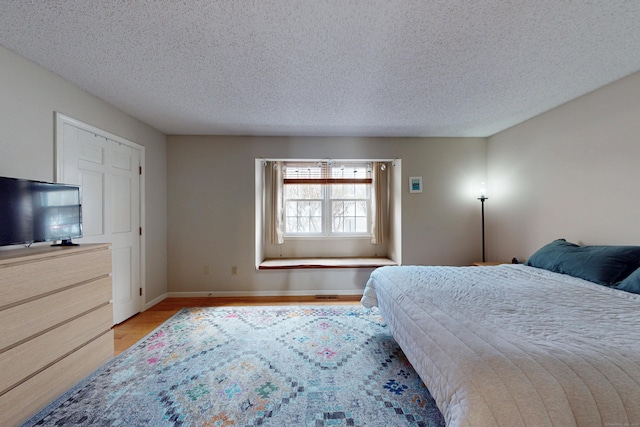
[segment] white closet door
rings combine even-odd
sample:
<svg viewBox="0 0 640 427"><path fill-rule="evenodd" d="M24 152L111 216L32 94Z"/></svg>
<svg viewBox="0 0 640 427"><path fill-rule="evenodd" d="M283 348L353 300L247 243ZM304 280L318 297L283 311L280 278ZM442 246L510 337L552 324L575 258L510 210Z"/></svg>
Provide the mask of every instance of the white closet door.
<svg viewBox="0 0 640 427"><path fill-rule="evenodd" d="M113 298L114 324L119 323L141 311L141 289L140 184L140 174L141 152L135 146L116 141L94 129L88 130L66 120L59 120L56 144L58 182L81 185L83 225L83 237L78 243L111 243L113 262Z"/></svg>

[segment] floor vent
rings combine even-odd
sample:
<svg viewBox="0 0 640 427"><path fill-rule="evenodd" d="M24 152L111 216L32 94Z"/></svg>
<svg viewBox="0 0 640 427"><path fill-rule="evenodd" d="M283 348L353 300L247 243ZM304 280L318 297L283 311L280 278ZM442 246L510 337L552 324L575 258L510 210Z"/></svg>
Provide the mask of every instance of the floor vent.
<svg viewBox="0 0 640 427"><path fill-rule="evenodd" d="M315 298L317 300L336 300L338 299L338 295L316 295Z"/></svg>

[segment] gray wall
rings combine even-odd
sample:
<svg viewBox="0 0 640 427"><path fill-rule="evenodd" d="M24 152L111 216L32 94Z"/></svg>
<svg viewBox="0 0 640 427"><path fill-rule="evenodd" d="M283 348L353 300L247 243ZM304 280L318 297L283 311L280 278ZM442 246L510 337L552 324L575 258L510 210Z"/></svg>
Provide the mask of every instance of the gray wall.
<svg viewBox="0 0 640 427"><path fill-rule="evenodd" d="M513 256L525 259L541 246L557 238L585 244L620 244L640 245L640 73L636 73L489 138L488 145L488 168L492 194L487 202L488 240L489 257L496 260L510 260Z"/></svg>
<svg viewBox="0 0 640 427"><path fill-rule="evenodd" d="M165 294L167 286L166 273L166 136L161 133L78 88L56 75L19 56L4 48L0 47L0 136L0 175L14 177L50 181L54 180L54 112L59 112L144 146L146 151L146 228L144 237L146 241L146 301L151 301Z"/></svg>
<svg viewBox="0 0 640 427"><path fill-rule="evenodd" d="M202 293L263 295L276 294L312 294L317 292L356 293L363 289L371 269L255 271L254 168L256 158L402 158L402 260L404 264L429 264L466 265L481 257L480 222L480 205L472 193L473 184L484 177L486 170L486 140L482 138L310 138L168 136L168 161L169 291L178 294L194 292ZM424 193L408 194L408 176L423 176ZM231 266L238 266L238 275L231 276ZM204 266L210 266L209 274L204 274Z"/></svg>

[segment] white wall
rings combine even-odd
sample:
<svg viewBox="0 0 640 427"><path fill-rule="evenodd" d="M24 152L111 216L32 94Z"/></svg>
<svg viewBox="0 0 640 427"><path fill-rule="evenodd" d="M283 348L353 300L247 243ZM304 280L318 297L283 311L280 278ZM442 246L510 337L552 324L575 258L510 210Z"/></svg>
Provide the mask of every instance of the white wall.
<svg viewBox="0 0 640 427"><path fill-rule="evenodd" d="M489 181L492 191L487 203L488 240L487 247L488 257L495 260L526 259L539 247L557 238L585 244L621 244L640 245L640 73L636 73L489 138L488 145L488 161Z"/></svg>
<svg viewBox="0 0 640 427"><path fill-rule="evenodd" d="M640 244L640 167L640 72L489 138L488 142L481 138L260 138L176 136L168 137L0 46L0 175L51 181L54 175L54 110L146 146L146 194L147 302L162 296L165 292L272 293L312 293L318 290L354 291L362 288L370 270L302 270L282 272L256 272L253 266L255 251L254 226L254 160L259 157L320 158L399 158L403 159L402 226L402 259L405 264L464 265L480 258L479 202L474 198L471 187L489 170L490 199L486 202L488 259L509 260L514 256L524 259L544 243L560 237L587 244ZM406 179L415 175L423 176L424 193L408 195ZM238 266L238 276L231 276L231 265ZM210 275L203 274L203 266L210 265ZM167 229L170 245L167 251Z"/></svg>
<svg viewBox="0 0 640 427"><path fill-rule="evenodd" d="M146 248L146 300L151 301L165 293L167 288L166 269L166 137L161 133L72 85L65 80L0 46L0 169L0 175L14 177L50 181L54 180L54 112L59 112L142 145L146 147L146 228L145 232Z"/></svg>
<svg viewBox="0 0 640 427"><path fill-rule="evenodd" d="M256 271L254 262L255 250L255 158L402 158L402 259L404 264L430 264L466 265L481 257L480 224L480 205L472 193L473 182L483 178L486 171L486 139L480 138L298 138L253 137L168 136L168 185L169 291L177 294L193 292L219 294L252 295L334 293L356 293L362 290L371 269ZM424 193L408 194L408 176L423 176ZM231 275L231 266L238 266L238 275ZM209 266L209 274L204 273L204 266Z"/></svg>

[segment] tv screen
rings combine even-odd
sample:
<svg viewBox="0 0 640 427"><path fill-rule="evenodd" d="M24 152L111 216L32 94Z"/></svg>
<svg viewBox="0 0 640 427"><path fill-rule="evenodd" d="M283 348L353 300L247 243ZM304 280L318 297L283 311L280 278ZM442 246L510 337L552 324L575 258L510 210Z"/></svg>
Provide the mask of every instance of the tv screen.
<svg viewBox="0 0 640 427"><path fill-rule="evenodd" d="M71 239L82 237L82 213L80 197L80 190L79 186L44 182L4 177L0 177L0 246L23 244L28 245L35 242L61 241L61 244L71 244Z"/></svg>

